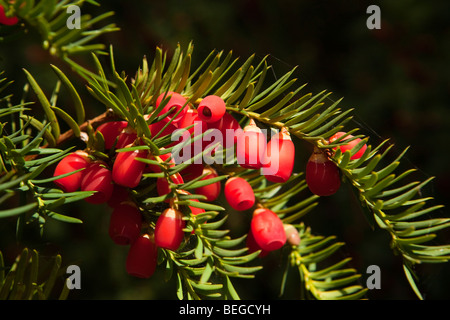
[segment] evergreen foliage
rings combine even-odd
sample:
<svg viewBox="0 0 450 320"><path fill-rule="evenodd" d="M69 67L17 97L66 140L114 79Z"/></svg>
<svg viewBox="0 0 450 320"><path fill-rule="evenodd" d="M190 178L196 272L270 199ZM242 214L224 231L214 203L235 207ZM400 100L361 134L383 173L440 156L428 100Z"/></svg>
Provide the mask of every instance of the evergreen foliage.
<svg viewBox="0 0 450 320"><path fill-rule="evenodd" d="M60 148L67 141L82 141L90 154L109 163L115 155L104 150L103 136L94 130L108 120L125 120L135 129L143 144L116 151L148 150L157 160L139 159L144 162L159 165L162 173L147 173L132 195L144 216L147 228L152 229L169 196L173 198L172 204L185 210L186 228L186 240L178 251L159 249L158 266L165 270L165 281L175 277L177 285L176 291L178 299L205 299L210 298L241 299L233 284L234 277L251 280L264 265L264 260L258 258L259 252L250 253L245 245L246 235L232 237L226 223L232 211L218 203L211 203L194 194L186 195L178 190L190 190L234 176L245 178L253 187L258 205L275 211L285 224L293 224L299 232L301 241L297 246L286 245L281 252L285 263L281 293L291 270L296 270L301 278L302 298L327 299L366 299L367 288L361 285L359 271L347 266L351 257L336 261L334 254L345 244L332 235L316 235L301 219L316 208L321 199L308 191L303 171L295 172L287 183L270 183L255 170L241 168L234 159L214 165L219 174L218 178L206 180L197 179L180 184L170 183L171 194L159 197L155 189L155 178L169 177L187 167L184 162L171 167L158 156L177 150L178 146L169 146L171 138L160 133L153 137L148 127L165 115L157 116L164 106L164 102L156 109L155 102L160 94L170 91L182 93L196 106L203 97L212 94L219 96L226 102L227 111L244 125L251 119L269 130L287 129L296 142L302 141L314 148L324 150L341 171L343 180L356 194L371 226L385 230L390 235L392 251L402 260L405 275L417 296L423 298L415 282L414 266L418 264L448 262L450 245L435 243L437 232L448 232L450 218L432 216L442 206L432 204L432 198L422 195L422 190L432 179L412 182L408 179L414 170L398 171L406 151L390 160L393 145L387 140L377 145L370 144L370 137L356 134L359 128L350 128L353 110L340 107L342 99L333 102L327 90L314 94L306 91L307 86L293 77L296 68L268 84L266 77L272 68L265 57L258 62L253 55L242 61L229 52L212 51L199 66L191 65L195 47L192 43L169 54L157 47L151 61L144 57L134 76L121 72L114 59L114 48L95 41L98 36L118 30L113 23L97 27L113 15L109 12L95 17L81 16L82 28L69 30L65 24L68 5L100 5L94 1L18 1L11 3L0 1L7 12L19 17L19 25L0 28L3 42L14 36L26 36L27 30L32 29L39 31L44 48L58 60L58 64L47 66L55 72L54 92L44 92L38 75L23 70L27 80L20 100L6 93L12 82L2 73L0 96L0 219L17 219L17 238L25 226L36 224L42 233L48 220L53 219L65 223L84 223L79 218L65 214L64 206L91 196L92 192L81 191L66 193L53 185L55 178L47 174L57 163L74 148ZM58 255L55 270L42 285L38 281L38 251L25 248L16 265L10 268L7 276L0 274L0 297L5 298L48 298L61 262ZM328 138L343 129L363 140L353 150L343 153L334 148L344 144L343 139L328 144ZM104 113L93 119L86 119L84 99L90 93L104 108ZM61 88L71 97L72 106L68 108L58 104ZM75 56L91 54L92 67L86 67L76 62ZM187 206L202 208L206 212L195 216L186 211ZM76 90L72 80L81 78L87 91ZM364 144L369 146L360 159L350 159ZM42 109L42 113L31 112L37 103ZM71 67L72 74L61 71L66 67ZM68 292L64 288L60 298L65 298ZM61 133L62 126L70 129Z"/></svg>

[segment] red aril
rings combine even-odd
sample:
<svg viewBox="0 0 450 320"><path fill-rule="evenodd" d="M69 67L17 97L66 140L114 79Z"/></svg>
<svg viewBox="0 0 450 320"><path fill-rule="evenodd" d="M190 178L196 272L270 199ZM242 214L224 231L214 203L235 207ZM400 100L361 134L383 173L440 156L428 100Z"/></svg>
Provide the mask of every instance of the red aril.
<svg viewBox="0 0 450 320"><path fill-rule="evenodd" d="M251 231L255 240L255 241L260 248L266 251L271 251L279 249L285 244L286 240L286 235L284 229L283 223L279 217L272 211L268 209L258 208L253 213L251 224Z"/></svg>
<svg viewBox="0 0 450 320"><path fill-rule="evenodd" d="M206 212L205 209L200 208L193 206L188 206L188 207L190 211L193 216ZM183 190L179 190L177 191L181 194L187 195L191 195L191 193L187 191ZM190 201L199 202L199 200L194 198L195 199L190 199ZM191 234L195 234L195 230L192 230Z"/></svg>
<svg viewBox="0 0 450 320"><path fill-rule="evenodd" d="M130 246L126 262L126 267L127 273L133 276L140 278L148 278L153 275L156 269L157 263L157 258L158 254L157 247L154 240L154 235L145 234L138 237L132 245Z"/></svg>
<svg viewBox="0 0 450 320"><path fill-rule="evenodd" d="M129 193L128 188L119 185L114 183L113 186L113 191L111 196L107 203L109 207L114 208L121 203L129 200Z"/></svg>
<svg viewBox="0 0 450 320"><path fill-rule="evenodd" d="M240 177L232 177L225 182L224 193L227 201L233 209L240 211L248 210L254 205L255 201L255 196L252 188L248 181Z"/></svg>
<svg viewBox="0 0 450 320"><path fill-rule="evenodd" d="M149 127L152 137L156 137L156 139L162 138L168 135L171 135L176 129L177 131L177 127L172 123L167 124L167 122L160 120L162 121L155 122L149 125ZM176 141L168 145L171 146L177 143L176 142Z"/></svg>
<svg viewBox="0 0 450 320"><path fill-rule="evenodd" d="M156 222L154 236L155 234L155 244L159 247L175 251L178 249L184 237L184 233L183 229L185 226L185 222L183 219L183 214L179 211L172 208L168 208L161 213Z"/></svg>
<svg viewBox="0 0 450 320"><path fill-rule="evenodd" d="M128 123L125 121L114 121L110 122L107 122L100 125L97 129L98 132L102 133L104 139L105 149L105 150L109 150L113 147L122 131L123 130L127 127Z"/></svg>
<svg viewBox="0 0 450 320"><path fill-rule="evenodd" d="M253 234L251 228L248 232L246 239L246 246L249 250L249 253L252 253L260 250L259 257L264 257L269 254L269 251L263 250L256 242Z"/></svg>
<svg viewBox="0 0 450 320"><path fill-rule="evenodd" d="M176 123L180 121L184 116L187 110L187 100L181 94L174 92L166 92L168 93L163 93L157 98L156 103L156 107L157 109L162 102L168 99L168 101L158 115L162 115L172 110L162 121L169 122L173 117L172 123ZM182 110L179 112L180 108Z"/></svg>
<svg viewBox="0 0 450 320"><path fill-rule="evenodd" d="M341 146L333 148L335 151L338 147L340 149L342 153L346 152L346 151L351 150L359 143L362 141L360 138L355 138L355 139ZM367 148L367 145L364 144L356 153L352 155L350 159L352 160L359 159L363 155ZM339 132L330 137L329 139L329 143L332 143L343 136L347 134L346 132ZM339 142L343 142L354 137L353 135L347 135Z"/></svg>
<svg viewBox="0 0 450 320"><path fill-rule="evenodd" d="M237 141L237 136L241 133L242 129L237 120L229 113L225 112L222 118L216 122L212 123L208 123L208 129L215 129L219 130L219 131L222 136L222 144L221 142L223 148L229 148L233 146Z"/></svg>
<svg viewBox="0 0 450 320"><path fill-rule="evenodd" d="M148 171L155 173L163 172L161 170L161 166L174 167L175 163L172 157L170 152L163 154L161 154L158 156L162 162L161 165L155 164L148 164L147 167ZM150 160L157 160L155 156L151 156Z"/></svg>
<svg viewBox="0 0 450 320"><path fill-rule="evenodd" d="M188 145L184 146L179 156L183 159L179 163L186 161L198 154L202 152L207 143L202 136L208 128L208 125L205 121L201 120L197 111L197 110L189 108L186 113L184 117L177 124L178 128L187 130L183 134L183 139L179 142L190 141ZM184 155L185 148L189 148L189 155Z"/></svg>
<svg viewBox="0 0 450 320"><path fill-rule="evenodd" d="M180 171L180 173L184 181L190 181L199 177L203 174L204 167L203 163L192 163L194 164L190 164L185 168Z"/></svg>
<svg viewBox="0 0 450 320"><path fill-rule="evenodd" d="M94 161L89 164L84 171L83 174L80 186L80 191L95 191L95 193L89 197L85 198L85 201L95 204L99 204L107 202L110 198L112 194L114 185L113 186L111 172L102 161Z"/></svg>
<svg viewBox="0 0 450 320"><path fill-rule="evenodd" d="M158 195L161 196L169 194L172 190L171 189L168 181L167 178L163 177L164 178L157 178L157 183L156 183ZM173 174L175 175L170 176L171 181L176 184L180 184L184 183L182 176L178 173ZM170 203L170 199L165 199L164 201L168 203L169 201Z"/></svg>
<svg viewBox="0 0 450 320"><path fill-rule="evenodd" d="M203 98L199 104L197 109L199 118L204 121L209 123L212 122L216 122L220 120L224 115L226 111L226 104L222 98L218 96L214 95L210 95Z"/></svg>
<svg viewBox="0 0 450 320"><path fill-rule="evenodd" d="M143 150L135 150L133 151L118 152L114 162L112 173L113 180L115 183L125 187L133 188L137 186L141 180L146 164L142 161L137 160L136 158L147 158L147 151ZM126 147L132 147L130 145Z"/></svg>
<svg viewBox="0 0 450 320"><path fill-rule="evenodd" d="M129 145L133 144L136 141L137 137L137 131L130 127L125 127L121 132L118 137L118 139L115 148L118 149L124 148Z"/></svg>
<svg viewBox="0 0 450 320"><path fill-rule="evenodd" d="M307 164L306 169L306 181L309 188L311 192L319 196L328 196L334 194L339 189L341 182L339 169L334 162L328 159L328 158L319 148L314 148L314 152L310 157Z"/></svg>
<svg viewBox="0 0 450 320"><path fill-rule="evenodd" d="M205 211L205 209L200 208L192 206L188 206L192 214L193 215L195 215L206 212ZM178 192L185 195L191 195L191 193L185 190L179 190ZM190 199L190 200L195 202L199 202L199 200L197 199Z"/></svg>
<svg viewBox="0 0 450 320"><path fill-rule="evenodd" d="M116 244L121 245L127 245L133 243L139 236L141 232L142 222L142 218L141 214L138 209L134 204L128 203L123 203L118 205L114 208L110 218L109 231L109 236Z"/></svg>
<svg viewBox="0 0 450 320"><path fill-rule="evenodd" d="M268 143L265 154L265 158L263 166L262 173L266 178L269 181L276 183L284 183L291 177L293 170L295 159L295 147L288 132L284 127L280 132L274 135Z"/></svg>
<svg viewBox="0 0 450 320"><path fill-rule="evenodd" d="M19 20L18 19L18 18L14 16L12 17L7 17L5 11L4 7L0 5L0 24L11 26L17 24Z"/></svg>
<svg viewBox="0 0 450 320"><path fill-rule="evenodd" d="M198 194L203 195L206 197L206 201L210 201L211 202L215 200L219 197L221 190L221 186L220 181L216 181L204 186L195 189L195 193ZM203 171L202 175L205 174L205 176L200 180L206 180L218 177L218 175L215 169L211 167L205 167Z"/></svg>
<svg viewBox="0 0 450 320"><path fill-rule="evenodd" d="M179 128L183 128L187 130L191 133L193 133L196 126L198 126L199 129L196 131L204 132L208 129L208 125L205 121L201 119L198 113L198 110L191 108L187 108L186 114L184 116L177 124L178 129ZM195 126L191 127L189 127L193 125Z"/></svg>
<svg viewBox="0 0 450 320"><path fill-rule="evenodd" d="M267 140L266 142L266 137L261 130L256 124L252 118L250 122L237 137L236 152L237 162L241 167L249 169L258 169L262 167L263 157L266 150Z"/></svg>
<svg viewBox="0 0 450 320"><path fill-rule="evenodd" d="M54 177L70 173L87 167L89 163L88 154L82 151L76 151L65 156L62 160L58 162L53 175ZM55 184L59 186L63 191L68 192L74 192L79 190L84 169L83 170L65 177L54 180Z"/></svg>

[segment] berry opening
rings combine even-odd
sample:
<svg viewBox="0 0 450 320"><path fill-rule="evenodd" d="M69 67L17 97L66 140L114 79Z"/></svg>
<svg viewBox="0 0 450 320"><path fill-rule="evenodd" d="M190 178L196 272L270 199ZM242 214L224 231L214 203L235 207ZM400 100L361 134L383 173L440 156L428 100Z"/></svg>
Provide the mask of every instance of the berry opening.
<svg viewBox="0 0 450 320"><path fill-rule="evenodd" d="M255 201L248 200L244 200L240 202L237 205L238 210L246 210L251 207L253 206L254 202Z"/></svg>
<svg viewBox="0 0 450 320"><path fill-rule="evenodd" d="M212 112L211 111L208 107L204 107L202 111L203 116L208 117L206 118L210 118L212 116Z"/></svg>

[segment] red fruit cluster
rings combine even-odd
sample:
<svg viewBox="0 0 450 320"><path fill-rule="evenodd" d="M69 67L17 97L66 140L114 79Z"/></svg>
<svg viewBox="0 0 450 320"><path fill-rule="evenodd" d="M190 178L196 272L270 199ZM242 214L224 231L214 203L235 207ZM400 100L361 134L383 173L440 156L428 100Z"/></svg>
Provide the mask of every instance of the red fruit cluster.
<svg viewBox="0 0 450 320"><path fill-rule="evenodd" d="M68 155L61 160L57 165L54 172L54 176L58 176L67 175L54 181L60 188L66 192L74 192L80 189L83 173L79 170L84 170L90 162L89 158L87 153L81 151L77 151Z"/></svg>
<svg viewBox="0 0 450 320"><path fill-rule="evenodd" d="M212 183L196 188L193 193L204 196L205 200L210 202L218 200L222 193L231 208L237 211L252 210L256 201L252 186L241 176L230 177L222 186L217 170L203 162L189 164L186 168L170 176L161 177L157 174L168 173L162 167L169 168L176 165L176 160L171 153L161 147L159 155L155 155L146 150L118 150L142 144L135 130L125 121L112 121L100 125L97 129L97 133L103 136L105 154L110 158L95 159L94 153L90 155L82 151L75 152L62 159L55 169L54 176L62 176L54 182L67 193L82 190L95 192L85 200L94 204L107 203L112 209L109 224L109 236L116 245L129 246L126 269L130 275L145 278L150 277L156 269L158 248L175 251L179 249L185 237L186 218L183 210L173 205L173 199L181 195L189 195L190 193L177 187L185 182L193 180L204 181L215 179ZM177 129L186 129L183 137L200 135L210 128L215 129L222 134L222 146L228 148L237 145L236 154L239 165L246 169L261 169L262 174L271 182L282 183L289 179L293 171L295 150L288 132L284 129L267 142L266 137L253 120L242 130L238 122L230 113L226 112L226 104L219 96L209 95L198 102L190 103L187 98L176 92L167 92L158 96L154 107L158 114L157 121L149 125L150 133L155 137L171 136ZM253 213L247 244L251 251L261 249L262 255L282 247L288 239L283 223L275 213L267 209L255 209ZM143 213L131 196L130 190L140 185L146 172L146 183L154 181L156 193L164 198L167 208L155 217L154 225L143 218ZM205 150L206 144L202 138L199 144L195 142L190 146L191 157ZM195 215L203 213L204 209L188 206L186 212ZM172 141L167 147L175 146L180 141ZM141 162L139 158L151 160ZM159 176L153 178L152 172ZM150 115L146 115L145 119L149 119Z"/></svg>
<svg viewBox="0 0 450 320"><path fill-rule="evenodd" d="M243 168L252 169L261 169L261 172L268 181L276 183L285 183L291 176L293 171L295 159L295 147L289 133L285 127L280 132L272 136L267 143L266 136L252 119L250 122L237 137L236 155L238 164Z"/></svg>
<svg viewBox="0 0 450 320"><path fill-rule="evenodd" d="M114 185L113 185L111 172L107 165L103 161L93 160L83 151L76 151L63 158L57 165L54 172L54 177L62 176L54 181L60 188L66 192L74 192L79 190L84 191L93 191L94 194L84 199L88 202L95 204L106 203L110 198L113 192Z"/></svg>
<svg viewBox="0 0 450 320"><path fill-rule="evenodd" d="M118 153L118 154L112 166L101 160L95 159L83 151L79 150L69 154L60 161L56 166L53 176L57 179L53 182L65 192L86 191L91 191L94 193L85 199L88 203L99 204L107 203L111 205L118 203L118 199L127 200L126 187L135 187L139 182L143 171L142 162L136 159L137 156L146 156L139 153L131 152Z"/></svg>

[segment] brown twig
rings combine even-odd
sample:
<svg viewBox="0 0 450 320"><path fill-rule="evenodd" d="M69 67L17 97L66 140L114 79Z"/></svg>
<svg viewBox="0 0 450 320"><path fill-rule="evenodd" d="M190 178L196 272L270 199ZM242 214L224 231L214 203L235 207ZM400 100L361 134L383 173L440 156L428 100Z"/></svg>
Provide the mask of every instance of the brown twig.
<svg viewBox="0 0 450 320"><path fill-rule="evenodd" d="M114 120L116 117L113 112L112 109L108 109L108 110L96 117L92 119L86 121L82 124L80 125L80 129L82 132L86 130L89 125L90 125L95 128L104 123L110 121ZM65 132L59 136L56 142L56 145L59 145L72 138L73 136L73 130L71 129ZM42 147L47 147L47 145L46 145Z"/></svg>
<svg viewBox="0 0 450 320"><path fill-rule="evenodd" d="M111 109L108 110L94 118L86 121L80 125L80 129L82 132L86 130L89 125L95 128L106 122L113 121L116 117ZM59 136L56 142L56 146L60 145L70 139L74 137L73 129L69 129L63 133ZM35 154L33 155L29 155L25 157L26 162L27 161L35 159L39 155ZM46 148L50 145L46 144L40 147L42 148Z"/></svg>

